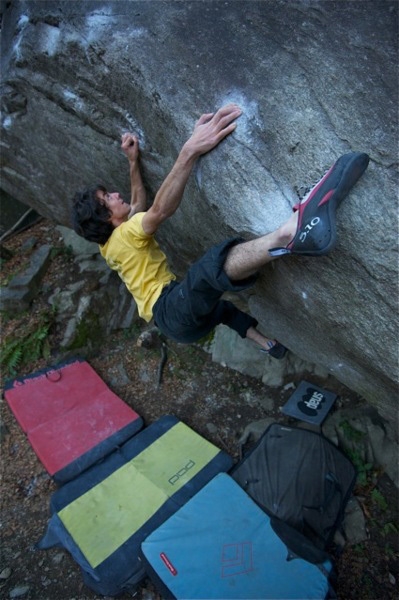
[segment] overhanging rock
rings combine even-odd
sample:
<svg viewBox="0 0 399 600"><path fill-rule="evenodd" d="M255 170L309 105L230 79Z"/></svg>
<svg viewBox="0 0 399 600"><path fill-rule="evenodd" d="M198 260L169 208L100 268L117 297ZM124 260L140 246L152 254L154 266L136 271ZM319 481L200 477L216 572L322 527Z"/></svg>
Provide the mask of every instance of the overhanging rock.
<svg viewBox="0 0 399 600"><path fill-rule="evenodd" d="M251 293L240 296L240 303L252 312L268 335L275 337L306 361L318 364L378 407L389 425L397 422L397 184L395 166L397 159L397 2L311 2L307 0L258 2L130 2L3 2L2 47L2 189L62 225L69 226L70 199L76 188L99 181L129 197L129 180L126 160L119 148L121 132L132 129L138 133L142 150L142 166L150 198L154 195L199 115L232 100L244 108L236 132L208 156L201 159L178 212L161 230L160 239L178 275L211 244L236 233L248 237L273 230L288 217L301 189L323 173L339 155L351 150L366 151L371 157L370 167L340 209L338 217L339 236L336 250L326 258L282 258L263 270L259 281Z"/></svg>

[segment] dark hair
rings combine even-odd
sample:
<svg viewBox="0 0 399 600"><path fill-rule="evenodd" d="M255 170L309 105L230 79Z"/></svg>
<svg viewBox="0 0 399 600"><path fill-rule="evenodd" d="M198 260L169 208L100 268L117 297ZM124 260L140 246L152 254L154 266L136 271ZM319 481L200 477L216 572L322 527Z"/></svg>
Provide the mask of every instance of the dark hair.
<svg viewBox="0 0 399 600"><path fill-rule="evenodd" d="M102 245L106 243L113 232L114 228L110 220L112 213L105 205L100 202L97 196L97 191L107 192L103 185L98 186L80 191L76 193L73 199L72 218L72 224L76 233L89 241L95 242Z"/></svg>

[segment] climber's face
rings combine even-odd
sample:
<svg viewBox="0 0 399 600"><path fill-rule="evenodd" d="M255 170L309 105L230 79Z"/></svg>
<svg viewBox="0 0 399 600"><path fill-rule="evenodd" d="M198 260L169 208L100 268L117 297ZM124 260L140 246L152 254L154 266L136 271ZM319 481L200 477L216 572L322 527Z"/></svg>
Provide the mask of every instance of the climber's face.
<svg viewBox="0 0 399 600"><path fill-rule="evenodd" d="M131 208L129 204L125 203L124 201L118 192L110 192L98 190L96 195L99 201L109 209L112 214L111 219L112 224L116 227L123 222L126 221Z"/></svg>

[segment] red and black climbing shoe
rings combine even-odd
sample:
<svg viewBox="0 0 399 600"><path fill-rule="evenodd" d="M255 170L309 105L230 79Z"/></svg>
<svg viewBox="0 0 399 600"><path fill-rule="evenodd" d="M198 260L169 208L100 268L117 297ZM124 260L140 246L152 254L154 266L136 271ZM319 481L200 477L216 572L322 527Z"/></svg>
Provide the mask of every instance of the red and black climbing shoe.
<svg viewBox="0 0 399 600"><path fill-rule="evenodd" d="M298 254L314 256L324 255L332 250L336 242L336 210L340 204L367 168L369 161L369 157L366 153L355 152L342 155L301 202L294 207L294 211L299 211L297 231L294 237L286 247L269 249L269 253L273 256L278 256L286 254Z"/></svg>

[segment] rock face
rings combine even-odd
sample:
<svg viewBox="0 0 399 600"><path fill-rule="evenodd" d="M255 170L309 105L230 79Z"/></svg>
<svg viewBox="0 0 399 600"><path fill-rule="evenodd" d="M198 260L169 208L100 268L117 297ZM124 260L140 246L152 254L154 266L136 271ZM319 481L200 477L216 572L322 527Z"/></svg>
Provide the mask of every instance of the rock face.
<svg viewBox="0 0 399 600"><path fill-rule="evenodd" d="M396 64L397 2L250 1L202 2L87 1L83 2L34 2L2 3L2 189L62 225L69 226L70 199L76 188L99 182L129 197L128 163L119 148L121 132L136 131L141 141L143 173L151 200L201 113L211 111L232 100L244 108L236 132L208 156L201 158L178 213L163 227L159 237L178 275L211 244L236 233L247 237L271 231L287 218L302 188L321 175L341 153L361 149L371 156L370 166L338 213L339 238L336 250L325 258L283 258L263 270L256 286L239 300L258 319L264 332L277 338L305 361L315 362L374 404L389 423L395 422L397 407L397 197L395 163L397 156L397 79Z"/></svg>
<svg viewBox="0 0 399 600"><path fill-rule="evenodd" d="M6 288L2 290L0 301L0 310L11 312L22 312L29 309L30 303L34 296L38 293L41 281L47 269L51 255L51 245L44 245L34 252L29 266L25 272L15 275Z"/></svg>

